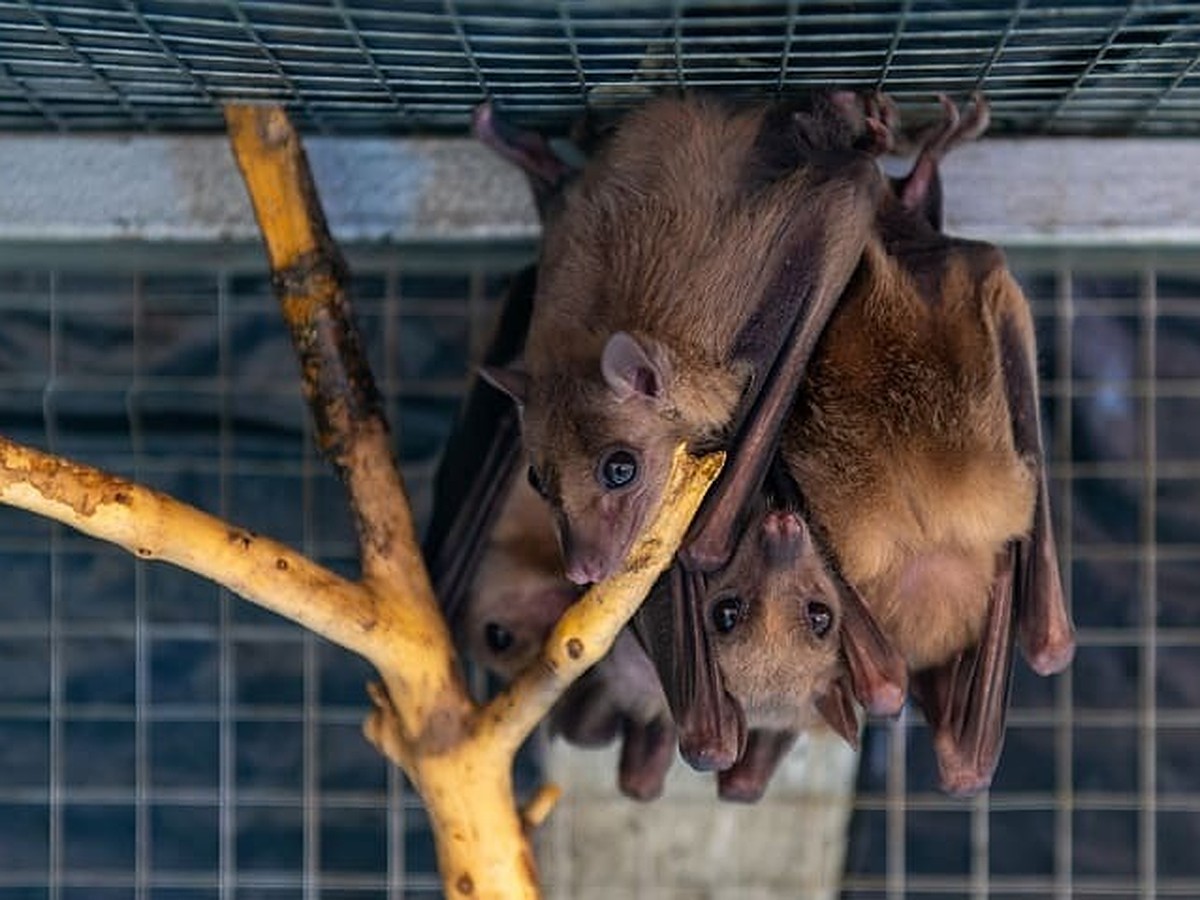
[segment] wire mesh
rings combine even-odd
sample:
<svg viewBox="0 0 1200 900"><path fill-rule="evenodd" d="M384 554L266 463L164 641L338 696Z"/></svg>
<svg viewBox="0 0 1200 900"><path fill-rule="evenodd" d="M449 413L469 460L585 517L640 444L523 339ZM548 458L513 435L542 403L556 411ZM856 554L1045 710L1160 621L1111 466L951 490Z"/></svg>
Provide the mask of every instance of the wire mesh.
<svg viewBox="0 0 1200 900"><path fill-rule="evenodd" d="M1200 270L1184 251L1019 251L1010 255L1035 308L1059 550L1080 636L1074 667L1052 680L1018 670L1007 744L992 792L971 802L940 795L927 732L916 715L868 729L843 894L849 900L934 897L1200 897L1200 867L1190 850L1200 838L1200 769L1193 752L1200 729L1200 631L1194 605L1200 549L1194 522L1199 486ZM0 561L8 583L0 618L0 896L62 898L439 897L429 834L416 797L359 736L368 668L356 659L182 571L146 563L23 513L0 508ZM0 246L0 306L5 322L0 368L0 415L7 434L148 482L251 528L284 539L338 570L353 572L354 546L340 488L313 454L291 354L256 252L182 255L180 250L63 257ZM428 479L464 385L468 359L477 356L502 274L517 268L495 258L441 255L436 266L353 252L357 307L387 400L419 516L428 510ZM655 872L640 872L635 886L614 885L607 897L657 897L667 890ZM753 833L730 836L730 854Z"/></svg>
<svg viewBox="0 0 1200 900"><path fill-rule="evenodd" d="M381 759L360 735L370 669L363 661L179 569L135 560L124 552L8 508L0 510L0 561L7 583L0 618L0 896L7 898L441 897L425 813L400 774ZM0 309L4 318L0 414L7 435L151 484L252 530L281 539L343 574L356 574L356 544L342 488L313 450L293 357L257 247L212 265L211 250L191 257L165 250L122 263L110 252L74 255L48 267L26 261L28 251L0 249ZM506 272L478 264L431 271L377 257L356 260L356 305L391 415L417 513L428 507L430 475L463 389L468 360Z"/></svg>
<svg viewBox="0 0 1200 900"><path fill-rule="evenodd" d="M625 107L651 91L680 87L713 89L740 96L770 96L821 84L884 87L906 105L928 104L937 90L960 96L982 89L993 103L994 134L1200 134L1200 12L1193 3L1074 0L1052 3L1035 0L860 0L854 3L741 3L701 0L412 0L399 4L371 0L0 0L0 128L66 130L213 130L221 128L220 104L230 100L284 102L295 122L310 130L345 133L465 132L472 108L487 97L530 126L560 129L585 107Z"/></svg>

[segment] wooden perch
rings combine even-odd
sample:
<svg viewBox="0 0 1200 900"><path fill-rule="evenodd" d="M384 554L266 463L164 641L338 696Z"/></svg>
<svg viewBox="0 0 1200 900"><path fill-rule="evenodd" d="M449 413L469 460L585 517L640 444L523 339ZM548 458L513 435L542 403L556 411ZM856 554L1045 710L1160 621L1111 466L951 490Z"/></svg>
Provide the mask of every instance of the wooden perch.
<svg viewBox="0 0 1200 900"><path fill-rule="evenodd" d="M388 430L345 292L345 267L327 229L299 141L281 109L232 105L226 113L234 152L247 183L268 250L275 286L300 359L304 388L317 424L319 443L348 488L360 540L363 575L358 583L343 579L275 541L249 533L149 488L0 439L0 501L38 513L120 546L142 559L167 561L197 573L364 656L380 671L381 683L368 687L375 707L363 729L375 746L404 770L424 800L432 824L447 897L522 898L539 896L536 869L525 831L545 818L554 802L554 789L543 789L523 814L517 810L510 782L514 753L567 686L603 655L671 559L704 494L722 466L720 453L697 460L678 448L661 510L632 548L622 571L588 592L560 621L534 665L483 709L470 699L415 539L409 504L392 455Z"/></svg>

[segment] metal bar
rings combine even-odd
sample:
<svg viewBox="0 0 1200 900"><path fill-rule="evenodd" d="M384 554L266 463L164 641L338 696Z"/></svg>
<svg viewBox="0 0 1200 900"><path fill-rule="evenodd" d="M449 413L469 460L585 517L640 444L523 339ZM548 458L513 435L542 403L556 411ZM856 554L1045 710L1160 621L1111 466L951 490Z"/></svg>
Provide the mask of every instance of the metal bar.
<svg viewBox="0 0 1200 900"><path fill-rule="evenodd" d="M1063 264L1057 273L1056 320L1057 378L1066 387L1055 424L1056 458L1050 462L1052 470L1061 471L1061 488L1056 492L1054 509L1059 512L1057 540L1060 556L1060 572L1068 610L1072 609L1073 563L1075 558L1073 493L1071 485L1075 477L1073 469L1073 412L1075 400L1073 375L1075 308L1071 267ZM1073 896L1074 818L1074 703L1073 669L1069 668L1059 678L1054 698L1058 722L1055 734L1056 794L1055 827L1055 888L1058 900L1069 900Z"/></svg>
<svg viewBox="0 0 1200 900"><path fill-rule="evenodd" d="M1144 548L1140 582L1143 641L1139 664L1139 785L1140 795L1139 824L1139 896L1145 900L1152 900L1157 894L1157 706L1158 634L1157 553L1157 397L1154 391L1157 367L1157 308L1156 275L1152 266L1142 271L1141 360L1142 373L1151 389L1143 406L1143 439L1145 451L1140 532Z"/></svg>

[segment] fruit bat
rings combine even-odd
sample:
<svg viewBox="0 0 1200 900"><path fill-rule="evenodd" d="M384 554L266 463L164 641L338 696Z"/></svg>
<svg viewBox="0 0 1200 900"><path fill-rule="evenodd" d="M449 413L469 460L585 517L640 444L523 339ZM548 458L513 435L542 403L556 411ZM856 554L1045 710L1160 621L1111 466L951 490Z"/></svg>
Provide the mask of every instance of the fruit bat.
<svg viewBox="0 0 1200 900"><path fill-rule="evenodd" d="M575 592L564 582L543 538L546 525L539 523L527 503L528 489L522 484L511 487L505 511L497 512L511 461L512 410L492 408L493 440L481 468L462 456L488 444L488 433L450 445L437 479L438 498L458 496L457 502L437 504L426 545L439 594L450 609L469 654L499 672L510 675L526 662ZM674 733L655 674L637 645L624 633L608 658L576 685L555 710L554 724L575 743L601 743L614 736L614 721L624 729L620 784L627 793L644 798L657 793L673 752ZM476 114L476 131L489 144L527 169L543 214L552 215L557 202L553 192L569 174L553 157L546 142L536 135L511 128L486 107ZM750 800L758 797L795 736L750 734L751 751L719 780L720 794L730 799ZM520 318L528 316L528 303L515 296L507 303L499 339L486 361L496 367L519 353ZM485 393L473 392L467 411L495 402ZM463 469L479 472L462 498ZM483 555L475 550L489 531L493 534ZM444 511L454 510L458 521L452 524Z"/></svg>
<svg viewBox="0 0 1200 900"><path fill-rule="evenodd" d="M753 721L800 728L824 698L823 716L833 725L845 713L846 681L838 666L862 652L861 629L839 604L845 595L817 582L828 571L840 572L866 602L869 616L915 674L912 684L932 729L943 787L953 793L973 793L989 784L1002 744L1014 634L1036 672L1059 672L1071 659L1074 633L1062 597L1050 519L1038 419L1033 331L1027 303L998 250L986 244L948 238L937 231L923 192L936 180L936 160L954 141L973 134L986 110L978 100L964 122L953 115L913 169L925 188L905 192L903 181L883 202L859 269L838 304L812 358L782 439L778 457L801 498L766 511L743 535L730 564L706 583L703 616L726 688ZM821 560L823 546L835 560Z"/></svg>
<svg viewBox="0 0 1200 900"><path fill-rule="evenodd" d="M613 572L661 496L670 453L681 440L697 450L723 445L729 452L726 470L703 505L683 550L691 568L667 581L679 612L667 630L686 637L673 657L655 659L677 717L683 754L698 768L725 769L740 757L746 741L745 722L722 689L701 631L687 625L684 595L695 597L694 572L724 563L769 461L800 373L833 304L855 268L883 183L872 154L853 147L857 137L825 92L800 103L740 107L702 95L660 97L630 114L607 134L546 221L535 303L522 366L486 370L489 378L517 399L532 482L554 508L568 579L585 584Z"/></svg>

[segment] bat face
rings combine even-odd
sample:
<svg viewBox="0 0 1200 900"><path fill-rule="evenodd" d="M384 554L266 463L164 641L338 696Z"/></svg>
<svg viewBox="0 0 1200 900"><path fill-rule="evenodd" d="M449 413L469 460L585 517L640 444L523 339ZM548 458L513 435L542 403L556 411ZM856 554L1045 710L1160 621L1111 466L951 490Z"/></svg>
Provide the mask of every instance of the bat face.
<svg viewBox="0 0 1200 900"><path fill-rule="evenodd" d="M728 692L742 707L748 727L781 730L800 730L820 721L813 699L824 693L843 668L838 647L843 613L838 591L802 519L791 511L771 510L756 517L746 529L728 568L709 580L705 604L712 644Z"/></svg>
<svg viewBox="0 0 1200 900"><path fill-rule="evenodd" d="M554 377L531 383L531 402L525 406L521 425L530 460L529 481L555 511L566 577L578 585L600 580L619 567L633 541L662 497L674 447L683 439L666 403L663 371L631 336L619 332L608 341L596 379L572 383Z"/></svg>
<svg viewBox="0 0 1200 900"><path fill-rule="evenodd" d="M465 651L473 659L505 678L512 678L535 658L548 634L566 608L578 598L579 590L564 579L551 523L540 500L522 478L515 478L470 590L454 624Z"/></svg>

